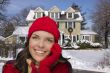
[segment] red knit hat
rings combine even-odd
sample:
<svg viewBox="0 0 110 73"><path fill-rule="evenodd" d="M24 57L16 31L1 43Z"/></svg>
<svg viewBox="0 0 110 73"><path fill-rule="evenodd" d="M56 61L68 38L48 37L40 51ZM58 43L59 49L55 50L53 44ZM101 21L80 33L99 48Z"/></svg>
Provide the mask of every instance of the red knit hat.
<svg viewBox="0 0 110 73"><path fill-rule="evenodd" d="M52 19L48 17L42 17L37 19L32 23L32 24L29 29L28 34L28 38L30 38L33 32L41 30L46 31L52 34L53 34L53 35L55 39L56 44L57 43L60 36L60 31L59 33L58 27L55 21Z"/></svg>

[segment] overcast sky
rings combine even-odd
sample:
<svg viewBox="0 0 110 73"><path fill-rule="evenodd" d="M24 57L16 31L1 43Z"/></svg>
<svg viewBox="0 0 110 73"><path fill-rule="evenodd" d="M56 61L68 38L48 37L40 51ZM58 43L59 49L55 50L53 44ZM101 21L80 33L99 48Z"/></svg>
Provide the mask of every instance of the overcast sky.
<svg viewBox="0 0 110 73"><path fill-rule="evenodd" d="M56 5L57 6L62 10L66 10L69 6L71 6L73 2L80 6L82 11L82 12L86 12L86 19L88 19L87 21L89 21L89 15L90 15L94 8L95 3L96 5L97 0L11 0L9 6L8 4L7 11L8 11L7 14L10 15L15 15L15 14L20 12L20 10L23 10L21 9L31 6L35 6L33 7L37 6L35 7L40 6L41 6L45 9L47 10Z"/></svg>

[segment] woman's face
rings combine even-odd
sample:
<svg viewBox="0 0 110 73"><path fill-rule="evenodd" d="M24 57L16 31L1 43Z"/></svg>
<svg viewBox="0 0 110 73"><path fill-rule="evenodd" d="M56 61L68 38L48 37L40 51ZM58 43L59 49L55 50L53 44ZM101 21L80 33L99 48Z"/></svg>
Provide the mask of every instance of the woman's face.
<svg viewBox="0 0 110 73"><path fill-rule="evenodd" d="M43 31L36 31L35 33L34 31L30 38L29 43L29 51L34 60L38 61L39 62L43 60L43 59L49 55L51 50L50 50L54 43L54 36L51 34L47 32Z"/></svg>

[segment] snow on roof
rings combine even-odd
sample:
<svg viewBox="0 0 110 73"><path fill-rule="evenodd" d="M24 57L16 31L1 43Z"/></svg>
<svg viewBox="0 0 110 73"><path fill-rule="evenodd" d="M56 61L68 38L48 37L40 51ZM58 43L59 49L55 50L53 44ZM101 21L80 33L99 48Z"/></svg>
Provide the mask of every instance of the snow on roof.
<svg viewBox="0 0 110 73"><path fill-rule="evenodd" d="M13 35L26 36L27 36L29 27L27 26L22 27L24 26L18 26L20 27L17 27L13 33Z"/></svg>
<svg viewBox="0 0 110 73"><path fill-rule="evenodd" d="M61 11L61 14L65 14L65 11Z"/></svg>
<svg viewBox="0 0 110 73"><path fill-rule="evenodd" d="M0 40L4 41L6 39L2 36L0 36Z"/></svg>
<svg viewBox="0 0 110 73"><path fill-rule="evenodd" d="M80 12L76 12L74 13L79 15L79 17L74 20L80 21L78 20L83 21L83 18Z"/></svg>
<svg viewBox="0 0 110 73"><path fill-rule="evenodd" d="M33 19L34 15L34 10L30 10L28 15L27 16L26 21L31 21L35 19Z"/></svg>
<svg viewBox="0 0 110 73"><path fill-rule="evenodd" d="M44 12L45 15L48 16L48 12L52 12L50 11L57 12L61 12L62 15L66 13L65 12L75 12L75 13L76 14L79 16L79 17L74 20L79 21L83 21L83 18L80 12L76 12L75 11L74 9L70 7L65 11L61 11L57 6L53 6L50 10L46 11L42 9L41 9L39 6L36 10L43 12ZM31 10L30 9L29 13L26 18L26 21L34 21L35 19L34 20L35 10Z"/></svg>
<svg viewBox="0 0 110 73"><path fill-rule="evenodd" d="M96 35L98 33L93 32L95 31L89 30L81 30L81 35L88 35L93 34L91 35Z"/></svg>
<svg viewBox="0 0 110 73"><path fill-rule="evenodd" d="M46 11L44 12L47 17L48 15L48 11Z"/></svg>

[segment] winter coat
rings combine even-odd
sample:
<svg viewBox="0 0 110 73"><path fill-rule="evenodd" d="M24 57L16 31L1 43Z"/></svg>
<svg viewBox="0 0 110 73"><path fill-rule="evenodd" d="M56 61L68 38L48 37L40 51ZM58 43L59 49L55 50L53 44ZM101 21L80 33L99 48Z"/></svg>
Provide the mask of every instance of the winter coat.
<svg viewBox="0 0 110 73"><path fill-rule="evenodd" d="M57 65L52 69L51 73L70 73L69 70L69 65L65 63L61 62L57 63ZM14 65L15 61L11 60L13 61L8 61L4 66L2 72L3 73L21 73ZM44 73L48 73L46 72L44 71Z"/></svg>

